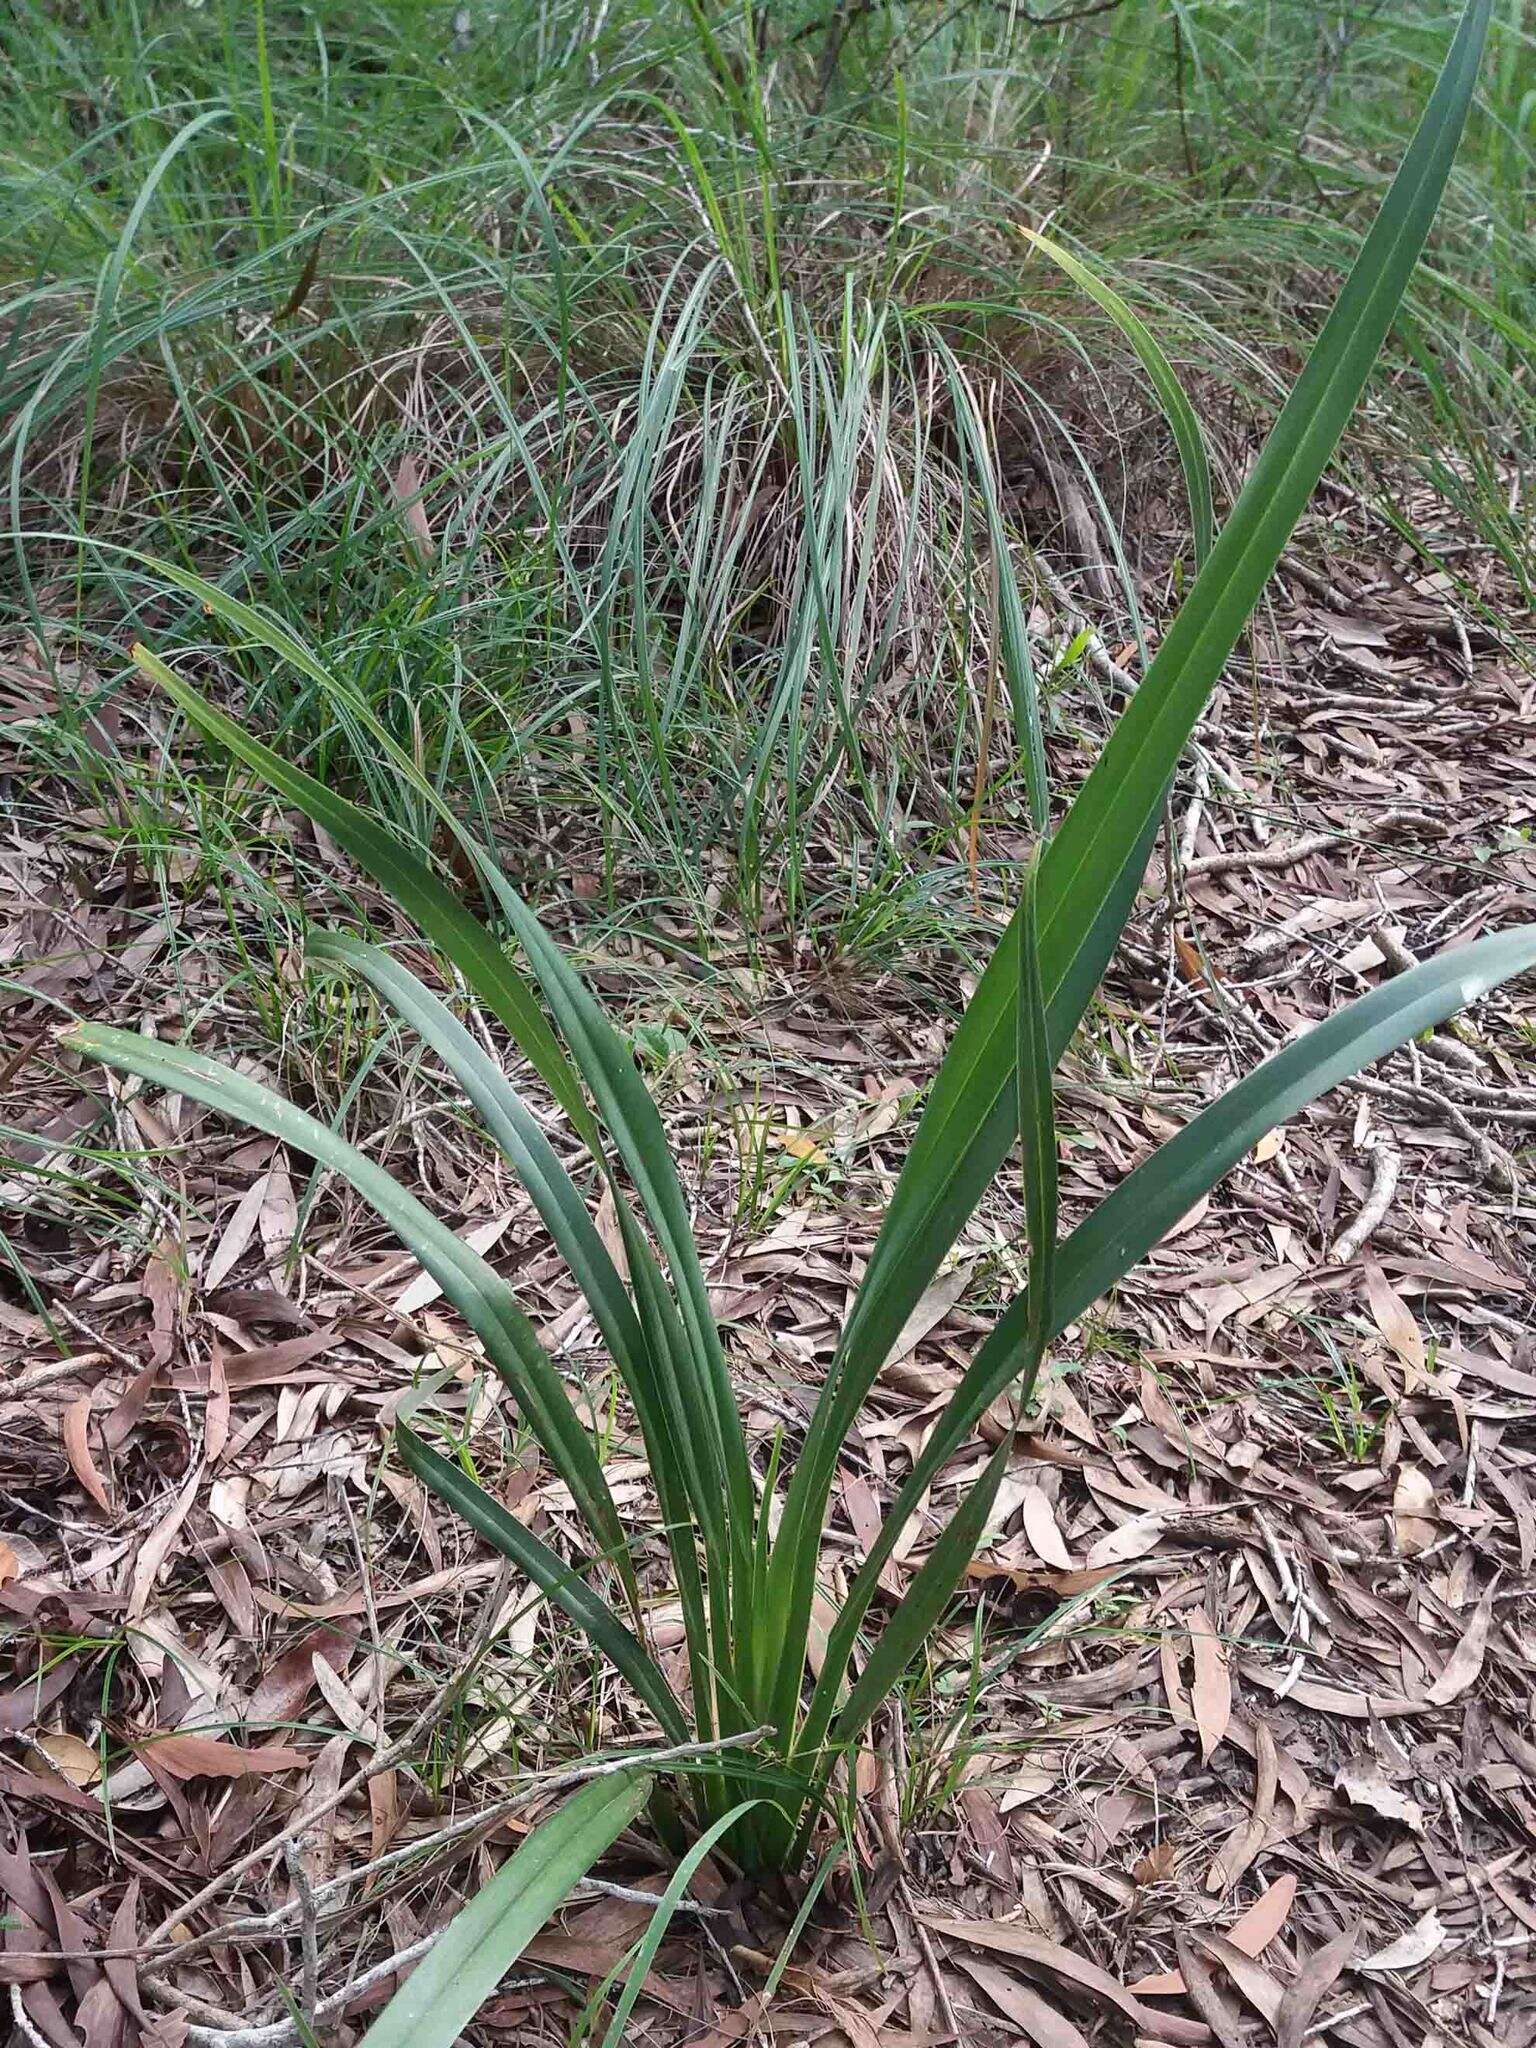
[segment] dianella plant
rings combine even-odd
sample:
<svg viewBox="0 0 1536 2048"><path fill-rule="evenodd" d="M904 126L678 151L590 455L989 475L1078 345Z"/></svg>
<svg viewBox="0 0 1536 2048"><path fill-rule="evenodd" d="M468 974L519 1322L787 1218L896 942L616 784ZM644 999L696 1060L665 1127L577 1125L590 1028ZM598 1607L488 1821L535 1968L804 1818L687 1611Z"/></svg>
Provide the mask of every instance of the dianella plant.
<svg viewBox="0 0 1536 2048"><path fill-rule="evenodd" d="M1052 827L1047 815L1013 915L937 1074L832 1363L803 1432L760 1449L749 1443L673 1156L625 1041L488 852L443 814L476 867L504 932L495 934L392 832L253 738L142 648L137 657L195 724L308 816L372 874L506 1031L552 1094L611 1191L624 1258L616 1259L535 1116L483 1043L395 956L352 935L314 939L311 960L367 983L446 1065L522 1182L583 1292L643 1438L669 1547L670 1585L642 1581L590 1427L503 1278L382 1167L268 1088L198 1053L90 1024L66 1032L77 1051L213 1105L340 1172L398 1233L468 1324L575 1503L591 1545L586 1557L562 1557L481 1486L420 1388L401 1406L395 1439L405 1464L536 1584L616 1669L669 1742L711 1741L763 1727L769 1732L748 1759L694 1770L654 1810L677 1840L722 1828L731 1853L749 1871L794 1871L807 1851L837 1763L856 1745L952 1597L985 1526L1013 1444L1005 1435L898 1599L875 1608L881 1572L938 1473L1002 1394L1025 1403L1050 1343L1121 1279L1256 1141L1319 1094L1536 962L1536 926L1484 938L1390 980L1278 1052L1152 1155L1064 1238L1058 1234L1051 1077L1106 969L1133 904L1179 757L1331 454L1380 348L1434 216L1472 96L1491 0L1470 0L1418 129L1314 351L1182 605L1087 778ZM828 1504L844 1440L910 1312L1017 1145L1029 1228L1028 1283L980 1346L900 1489L813 1660L810 1653ZM169 566L165 573L258 645L337 690L306 646L258 609ZM687 1678L673 1684L647 1645L647 1606L658 1593L682 1606Z"/></svg>

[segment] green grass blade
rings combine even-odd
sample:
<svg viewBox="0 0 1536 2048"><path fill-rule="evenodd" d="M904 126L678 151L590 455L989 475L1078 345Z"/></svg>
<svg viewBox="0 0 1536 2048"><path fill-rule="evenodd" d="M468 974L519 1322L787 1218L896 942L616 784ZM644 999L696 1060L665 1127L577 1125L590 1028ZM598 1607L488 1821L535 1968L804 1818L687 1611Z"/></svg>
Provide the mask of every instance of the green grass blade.
<svg viewBox="0 0 1536 2048"><path fill-rule="evenodd" d="M1049 814L1049 774L1044 745L1038 684L1031 652L1026 618L1000 504L992 448L968 378L951 351L935 342L935 353L941 353L956 418L982 493L998 603L997 654L1008 689L1016 740L1022 759L1031 821L1037 832L1045 830Z"/></svg>
<svg viewBox="0 0 1536 2048"><path fill-rule="evenodd" d="M761 1802L751 1799L740 1802L712 1824L681 1860L656 1907L649 1924L636 1949L625 1984L604 2037L603 2048L624 2048L625 2029L664 1936L693 1876L719 1840Z"/></svg>
<svg viewBox="0 0 1536 2048"><path fill-rule="evenodd" d="M87 1057L140 1076L158 1086L180 1092L273 1137L337 1171L388 1222L480 1338L493 1365L516 1396L531 1428L568 1486L599 1548L617 1564L633 1601L638 1598L623 1531L588 1430L575 1413L559 1375L506 1284L486 1262L382 1168L332 1130L258 1082L204 1056L103 1025L79 1023L60 1033L61 1043Z"/></svg>
<svg viewBox="0 0 1536 2048"><path fill-rule="evenodd" d="M1210 460L1199 421L1174 369L1153 333L1123 297L1073 252L1041 232L1024 225L1020 228L1033 246L1050 259L1110 316L1138 357L1159 400L1175 442L1190 507L1196 566L1204 563L1213 545L1214 514Z"/></svg>
<svg viewBox="0 0 1536 2048"><path fill-rule="evenodd" d="M643 1809L653 1786L647 1773L625 1773L596 1778L580 1788L558 1812L539 1825L477 1895L458 1913L363 2037L364 2048L449 2048L568 1893Z"/></svg>

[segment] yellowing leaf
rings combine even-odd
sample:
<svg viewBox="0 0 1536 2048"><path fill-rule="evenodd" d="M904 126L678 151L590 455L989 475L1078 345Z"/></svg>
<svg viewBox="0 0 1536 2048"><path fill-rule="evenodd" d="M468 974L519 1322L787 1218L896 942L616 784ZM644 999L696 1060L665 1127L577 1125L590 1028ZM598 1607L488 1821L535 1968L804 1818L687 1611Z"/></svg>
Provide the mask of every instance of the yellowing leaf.
<svg viewBox="0 0 1536 2048"><path fill-rule="evenodd" d="M764 1132L765 1140L797 1159L819 1166L830 1165L830 1155L802 1132L784 1127L770 1127Z"/></svg>

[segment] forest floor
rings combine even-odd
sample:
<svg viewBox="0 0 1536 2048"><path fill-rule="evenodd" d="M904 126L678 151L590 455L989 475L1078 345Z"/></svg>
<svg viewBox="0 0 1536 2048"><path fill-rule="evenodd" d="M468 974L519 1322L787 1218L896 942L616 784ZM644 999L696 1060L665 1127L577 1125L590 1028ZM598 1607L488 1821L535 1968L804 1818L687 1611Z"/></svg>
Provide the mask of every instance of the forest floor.
<svg viewBox="0 0 1536 2048"><path fill-rule="evenodd" d="M527 1196L430 1057L307 950L316 928L365 926L442 981L418 935L337 845L196 739L128 656L134 640L425 852L435 815L368 735L381 727L506 867L627 1031L674 1146L757 1465L810 1414L928 1088L1030 855L989 548L1013 563L1042 682L1052 795L1078 787L1191 577L1202 521L1134 320L1156 335L1209 447L1217 512L1231 504L1399 162L1460 7L1138 1L722 7L635 0L86 8L15 0L0 20L0 1076L0 2001L30 2048L304 2048L357 2041L430 1938L590 1766L656 1752L657 1729L569 1623L405 1471L391 1429L406 1390L440 1370L478 1478L565 1557L583 1556L575 1509L460 1320L363 1201L296 1151L81 1061L56 1035L78 1017L190 1043L270 1082L360 1145L502 1271L600 1430L610 1489L637 1546L655 1655L684 1666L655 1496L607 1355ZM967 1582L845 1772L812 1910L705 1863L628 2023L633 2044L1096 2048L1536 2048L1536 984L1525 976L1273 1132L1056 1346ZM1455 174L1367 396L1196 733L1124 942L1057 1075L1065 1225L1266 1054L1417 960L1536 917L1536 637L1530 628L1535 47L1519 5L1499 5ZM902 1332L843 1450L822 1555L834 1605L951 1390L1025 1270L1023 1198L1007 1167ZM476 2044L590 2044L669 1867L644 1826L622 1837L476 2016ZM881 1580L899 1595L1012 1418L995 1411L942 1472ZM623 1247L580 1144L492 1026L463 1006L541 1114L616 1256ZM268 639L187 597L192 574L255 608ZM1023 229L1049 229L1101 290L1052 265Z"/></svg>
<svg viewBox="0 0 1536 2048"><path fill-rule="evenodd" d="M907 2044L1028 2038L1052 2048L1119 2031L1162 2043L1331 2040L1357 2047L1536 2040L1531 1609L1536 1527L1536 1347L1531 1304L1536 1028L1520 989L1387 1061L1264 1144L1059 1351L962 1602L860 1765L852 1855L800 1937L769 2010L754 1993L784 1923L716 1872L658 1960L632 2039ZM297 1840L322 1918L321 2016L359 2024L393 1986L386 1970L542 1809L536 1777L510 1812L508 1786L588 1752L647 1746L629 1704L541 1604L389 1458L387 1428L401 1389L432 1355L461 1373L481 1476L560 1542L570 1503L515 1435L432 1287L343 1189L189 1103L103 1086L50 1050L58 1006L170 1035L195 1012L202 1045L254 1057L220 991L232 938L227 903L203 884L176 901L145 886L111 827L60 780L31 782L9 815L4 873L14 902L6 1077L33 1189L63 1178L9 1240L32 1284L0 1304L0 1609L9 1617L0 1794L21 1832L0 1858L19 2025L30 2039L118 2041L125 2009L151 2041L277 2041L286 2020L271 1985L300 1982L299 1919L277 1844ZM1342 507L1328 555L1301 559L1203 726L1193 774L1117 965L1060 1085L1064 1208L1075 1214L1229 1077L1414 956L1536 913L1536 684L1496 632L1468 632L1440 587ZM904 975L782 966L720 931L705 974L621 940L583 965L634 1027L696 1199L710 1285L756 1439L807 1412L899 1157L907 1103L932 1070L963 987L941 961ZM855 1560L1017 1258L1018 1206L1000 1185L901 1338L848 1448L828 1538L831 1572ZM576 1377L602 1378L589 1326L526 1201L430 1073L389 1052L376 1148L502 1266ZM647 1909L608 1892L571 1906L480 2017L488 2037L555 2040L625 1952ZM148 1152L134 1256L102 1253L77 1183L124 1200L92 1146ZM333 849L310 849L338 872L334 905L307 893L309 919L395 916ZM77 1961L60 1982L42 1953L86 1950L92 1900L114 1883L116 1969ZM898 1590L984 1452L956 1457L890 1577ZM642 1529L656 1508L621 1426L609 1447L615 1497ZM46 676L24 640L6 656L7 719L22 720ZM139 743L150 714L91 734L104 758ZM658 1867L633 1843L604 1876L651 1886ZM1108 649L1069 688L1113 689Z"/></svg>

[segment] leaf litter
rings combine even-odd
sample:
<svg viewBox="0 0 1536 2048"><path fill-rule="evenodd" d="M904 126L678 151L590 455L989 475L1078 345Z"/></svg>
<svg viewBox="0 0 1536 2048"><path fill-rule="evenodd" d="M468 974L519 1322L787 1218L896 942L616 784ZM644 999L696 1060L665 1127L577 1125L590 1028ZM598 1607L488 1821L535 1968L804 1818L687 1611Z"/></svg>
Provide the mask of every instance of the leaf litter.
<svg viewBox="0 0 1536 2048"><path fill-rule="evenodd" d="M838 1872L768 2006L755 1991L783 1936L783 1914L710 1866L639 2007L644 2040L1167 2042L1516 2043L1536 2041L1531 1579L1536 1555L1532 1214L1519 1165L1536 1118L1530 1045L1506 999L1337 1092L1201 1204L1112 1303L1066 1337L954 1619L876 1746L849 1829L862 1883ZM100 1096L45 1049L51 1002L179 1026L219 973L217 919L194 897L167 918L68 879L111 853L105 831L44 779L29 787L24 875L40 972L7 999L11 1025L39 1048L16 1076L18 1243L36 1292L0 1303L1 1390L0 1970L27 2040L121 2048L284 2024L307 1911L283 1844L304 1858L333 1997L354 2032L393 1988L392 1971L552 1803L541 1774L586 1751L650 1747L655 1734L536 1597L384 1460L393 1405L419 1372L456 1379L467 1438L506 1506L560 1545L570 1512L454 1318L349 1196L188 1105ZM1062 1072L1063 1200L1085 1205L1199 1103L1191 1077L1246 1063L1421 950L1472 937L1535 906L1533 695L1514 659L1482 638L1466 675L1443 593L1361 531L1356 563L1279 582L1283 648L1253 647L1263 689L1228 688L1174 807L1183 876L1153 874L1104 1004ZM692 1024L658 1080L672 1136L698 1159L712 1293L762 1441L803 1418L900 1152L901 1107L922 1085L962 984L943 958L870 979L756 967L693 986L638 933L604 938L604 987ZM850 1442L826 1546L831 1590L859 1556L1016 1264L1021 1220L1000 1188L911 1319ZM522 1196L428 1076L394 1074L363 1092L363 1112L468 1241L492 1249L596 1409L612 1395L593 1332ZM534 2039L621 1958L662 1875L655 1850L631 1836L563 1914L476 2023L488 2038ZM150 1148L127 1221L89 1228L38 1172L91 1139ZM620 1406L608 1470L646 1563L660 1557L658 1514ZM962 1450L887 1572L899 1589L980 1462ZM652 1638L685 1683L676 1619L657 1601ZM768 1162L767 1199L743 1201L743 1147ZM765 1108L745 1123L721 1112L722 1079ZM337 887L335 850L321 849L313 887ZM412 546L427 535L397 482ZM1022 853L999 824L988 851Z"/></svg>

